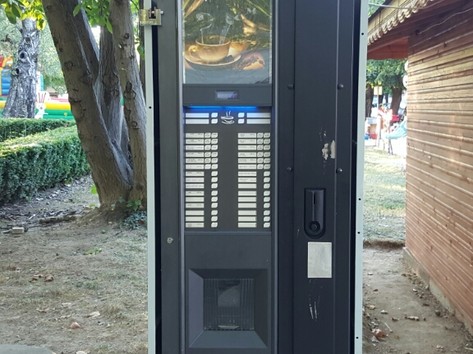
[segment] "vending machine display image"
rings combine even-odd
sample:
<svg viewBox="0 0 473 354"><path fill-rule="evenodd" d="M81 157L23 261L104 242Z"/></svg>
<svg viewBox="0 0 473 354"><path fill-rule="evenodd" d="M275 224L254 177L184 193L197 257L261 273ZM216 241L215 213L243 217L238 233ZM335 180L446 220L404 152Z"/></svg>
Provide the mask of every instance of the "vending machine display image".
<svg viewBox="0 0 473 354"><path fill-rule="evenodd" d="M227 0L184 0L182 4L183 20L183 46L185 62L183 77L183 82L187 84L256 84L271 83L272 54L272 5L271 0L245 0L241 1Z"/></svg>

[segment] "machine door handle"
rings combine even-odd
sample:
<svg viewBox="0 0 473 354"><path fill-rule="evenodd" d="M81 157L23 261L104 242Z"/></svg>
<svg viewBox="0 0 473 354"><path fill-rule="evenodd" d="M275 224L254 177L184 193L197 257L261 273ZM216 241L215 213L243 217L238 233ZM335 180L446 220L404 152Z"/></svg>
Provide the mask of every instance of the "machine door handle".
<svg viewBox="0 0 473 354"><path fill-rule="evenodd" d="M306 234L310 237L316 238L320 238L325 232L325 189L315 188L306 188L305 191L305 212L304 227Z"/></svg>

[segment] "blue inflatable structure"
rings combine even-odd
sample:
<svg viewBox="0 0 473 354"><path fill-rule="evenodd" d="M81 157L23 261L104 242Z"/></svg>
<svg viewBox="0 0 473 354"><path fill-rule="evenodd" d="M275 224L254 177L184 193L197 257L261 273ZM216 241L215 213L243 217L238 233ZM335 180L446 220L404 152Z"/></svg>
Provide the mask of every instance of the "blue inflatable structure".
<svg viewBox="0 0 473 354"><path fill-rule="evenodd" d="M1 95L3 96L7 96L9 93L11 82L11 70L9 69L2 69L0 70L1 86Z"/></svg>

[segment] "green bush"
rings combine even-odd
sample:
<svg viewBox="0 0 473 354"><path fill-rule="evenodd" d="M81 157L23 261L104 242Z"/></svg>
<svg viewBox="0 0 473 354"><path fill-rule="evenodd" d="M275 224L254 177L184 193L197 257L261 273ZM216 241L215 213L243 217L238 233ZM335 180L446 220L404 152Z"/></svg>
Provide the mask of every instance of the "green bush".
<svg viewBox="0 0 473 354"><path fill-rule="evenodd" d="M10 139L0 143L0 205L13 200L31 197L37 190L51 187L60 182L84 175L89 172L89 167L78 137L76 126L59 128L49 131L15 139Z"/></svg>
<svg viewBox="0 0 473 354"><path fill-rule="evenodd" d="M62 127L72 126L76 123L70 120L47 120L43 119L39 120L35 119L6 118L0 118L0 142L10 139L16 138L51 130Z"/></svg>

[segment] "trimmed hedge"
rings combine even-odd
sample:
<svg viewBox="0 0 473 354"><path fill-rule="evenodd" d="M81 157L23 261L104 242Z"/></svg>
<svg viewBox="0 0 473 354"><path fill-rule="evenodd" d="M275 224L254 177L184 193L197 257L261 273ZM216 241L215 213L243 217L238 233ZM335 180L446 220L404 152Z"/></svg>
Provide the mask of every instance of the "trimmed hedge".
<svg viewBox="0 0 473 354"><path fill-rule="evenodd" d="M78 137L76 126L57 129L20 138L7 140L0 144L0 205L13 200L31 197L37 190L51 187L60 182L82 176L89 172L89 167Z"/></svg>
<svg viewBox="0 0 473 354"><path fill-rule="evenodd" d="M0 142L10 139L12 139L51 130L62 127L65 127L75 125L75 121L60 119L62 120L47 120L43 119L39 120L35 119L7 118L0 118Z"/></svg>

